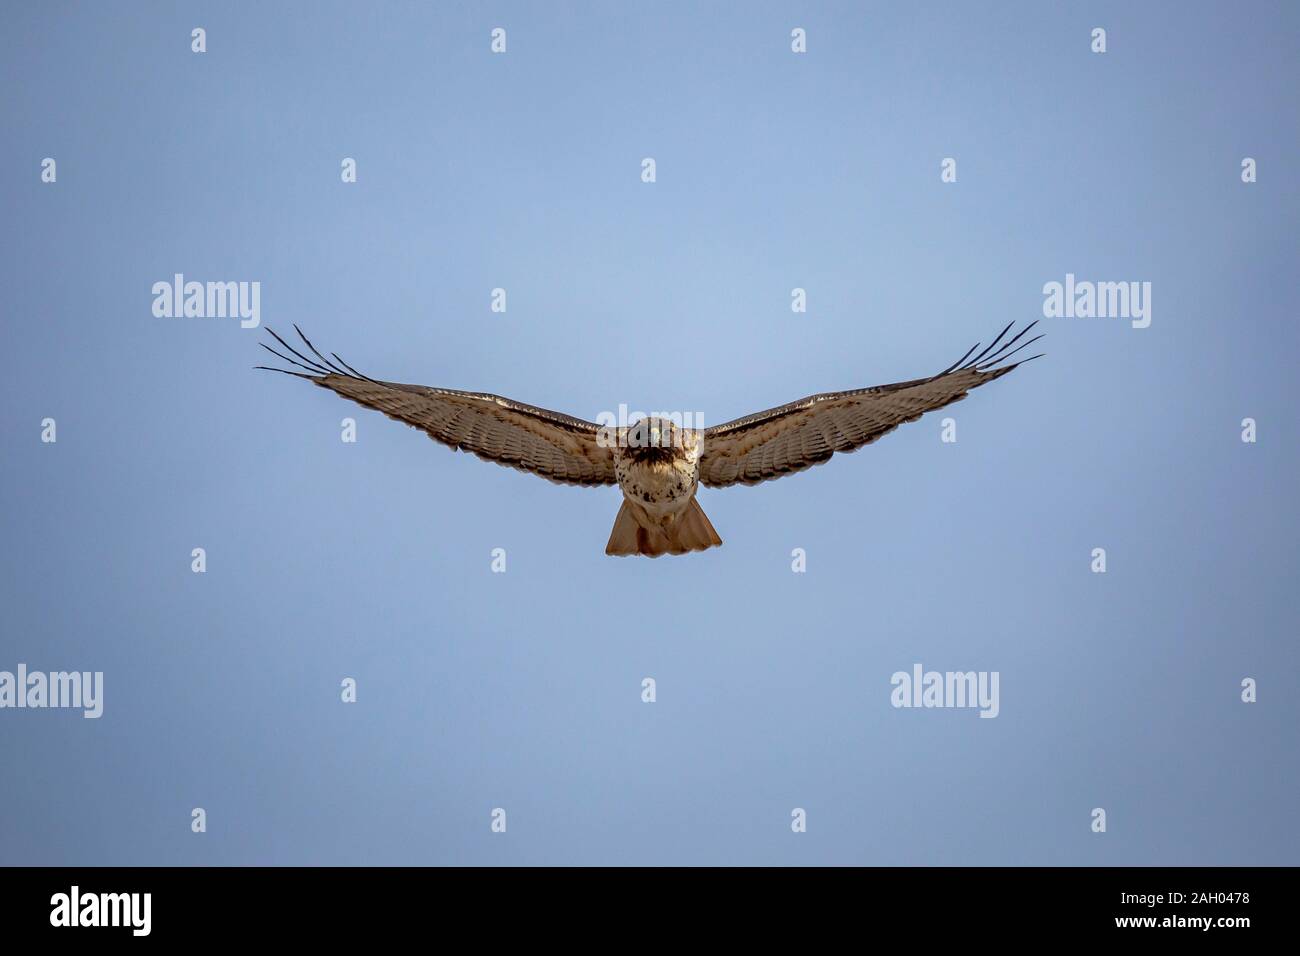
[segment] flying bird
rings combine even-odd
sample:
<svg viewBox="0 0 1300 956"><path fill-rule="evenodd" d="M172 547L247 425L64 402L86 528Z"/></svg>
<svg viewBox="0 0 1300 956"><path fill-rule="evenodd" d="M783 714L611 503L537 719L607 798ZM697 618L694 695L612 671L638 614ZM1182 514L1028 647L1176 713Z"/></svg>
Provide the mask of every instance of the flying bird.
<svg viewBox="0 0 1300 956"><path fill-rule="evenodd" d="M1007 361L1043 335L1015 345L1037 322L1003 342L1013 322L977 355L978 343L944 371L925 378L852 390L817 394L709 428L692 429L663 416L646 417L623 427L605 426L491 394L377 381L356 371L333 352L328 359L294 326L310 357L267 329L288 355L263 342L261 346L302 371L266 366L260 368L295 375L423 431L442 444L567 485L619 485L624 497L606 547L606 554L658 556L704 550L723 543L695 497L700 484L710 488L755 484L797 472L871 443L903 424L966 397L969 390L999 378L1030 359Z"/></svg>

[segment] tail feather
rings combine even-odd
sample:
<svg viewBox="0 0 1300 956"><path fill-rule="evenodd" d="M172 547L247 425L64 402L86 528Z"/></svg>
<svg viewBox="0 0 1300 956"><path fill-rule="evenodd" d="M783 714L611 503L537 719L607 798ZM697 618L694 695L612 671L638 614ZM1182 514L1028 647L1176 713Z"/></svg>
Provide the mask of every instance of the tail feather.
<svg viewBox="0 0 1300 956"><path fill-rule="evenodd" d="M606 555L630 555L639 553L638 533L641 529L633 516L629 503L624 500L617 514L606 549Z"/></svg>
<svg viewBox="0 0 1300 956"><path fill-rule="evenodd" d="M722 540L696 500L692 498L688 506L678 517L673 525L666 531L648 521L644 524L638 520L637 510L626 500L622 503L605 550L608 555L641 555L656 557L665 554L682 554L722 545Z"/></svg>
<svg viewBox="0 0 1300 956"><path fill-rule="evenodd" d="M722 541L696 499L692 498L688 507L678 519L674 529L674 541L685 551L705 550L711 547L722 545Z"/></svg>

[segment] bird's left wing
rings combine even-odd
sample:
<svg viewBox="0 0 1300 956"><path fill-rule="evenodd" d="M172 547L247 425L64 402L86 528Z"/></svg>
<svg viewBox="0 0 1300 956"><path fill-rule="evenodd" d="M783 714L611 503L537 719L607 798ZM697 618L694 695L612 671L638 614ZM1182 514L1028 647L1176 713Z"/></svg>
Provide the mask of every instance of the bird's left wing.
<svg viewBox="0 0 1300 956"><path fill-rule="evenodd" d="M342 396L426 432L433 439L452 448L472 452L480 458L529 472L559 483L582 485L616 484L612 450L598 442L599 427L594 423L490 394L378 381L359 374L332 352L333 360L327 359L295 328L313 359L299 352L268 328L278 343L297 359L262 344L277 357L303 369L307 373L257 366L307 379Z"/></svg>
<svg viewBox="0 0 1300 956"><path fill-rule="evenodd" d="M971 359L979 343L945 371L927 378L848 391L818 394L705 430L699 480L705 486L720 487L736 484L755 484L799 471L828 460L835 452L850 452L929 412L964 398L969 390L998 378L1024 363L999 364L1043 336L1037 336L1012 349L1036 321L998 348L1010 325L986 348Z"/></svg>

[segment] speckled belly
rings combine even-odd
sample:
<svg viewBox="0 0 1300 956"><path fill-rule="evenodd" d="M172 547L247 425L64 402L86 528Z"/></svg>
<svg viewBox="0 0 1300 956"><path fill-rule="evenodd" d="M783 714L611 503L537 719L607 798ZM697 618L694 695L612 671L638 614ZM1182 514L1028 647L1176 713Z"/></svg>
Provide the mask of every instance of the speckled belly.
<svg viewBox="0 0 1300 956"><path fill-rule="evenodd" d="M629 461L617 461L616 466L616 476L625 497L652 515L658 517L676 513L685 508L696 491L697 477L693 463L682 461L670 463L640 463Z"/></svg>

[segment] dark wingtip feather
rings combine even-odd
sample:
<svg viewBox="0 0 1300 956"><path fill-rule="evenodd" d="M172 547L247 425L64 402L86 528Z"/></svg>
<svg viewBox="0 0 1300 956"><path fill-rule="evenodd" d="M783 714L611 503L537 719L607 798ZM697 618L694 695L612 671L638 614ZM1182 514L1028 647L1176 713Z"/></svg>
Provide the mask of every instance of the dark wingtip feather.
<svg viewBox="0 0 1300 956"><path fill-rule="evenodd" d="M321 374L330 374L330 370L320 365L298 351L281 337L272 329L267 326L267 331L286 349L307 365L301 366L316 371Z"/></svg>
<svg viewBox="0 0 1300 956"><path fill-rule="evenodd" d="M313 353L333 372L342 375L347 375L342 369L338 368L331 363L320 353L302 331L295 323L293 326L298 335Z"/></svg>
<svg viewBox="0 0 1300 956"><path fill-rule="evenodd" d="M1004 360L1019 349L1011 350L1012 346L1037 325L1039 320L1035 320L1020 331L1011 339L994 352L983 359L981 363L970 363L971 368L980 364L987 367Z"/></svg>
<svg viewBox="0 0 1300 956"><path fill-rule="evenodd" d="M282 354L264 343L257 343L262 347L281 360L297 366L317 375L322 371L313 366L305 365L290 358Z"/></svg>
<svg viewBox="0 0 1300 956"><path fill-rule="evenodd" d="M254 366L253 370L268 370L303 378L312 381L316 381L318 377L275 367L263 366Z"/></svg>
<svg viewBox="0 0 1300 956"><path fill-rule="evenodd" d="M367 378L354 369L340 357L335 353L331 352L331 356L353 375L359 378Z"/></svg>
<svg viewBox="0 0 1300 956"><path fill-rule="evenodd" d="M1001 342L1014 325L1014 321L1003 329L990 345L973 358L967 359L971 353L958 362L958 366L952 366L942 374L947 374L960 365L960 371L974 371L978 372L991 371L1024 348L1044 337L1042 333L1018 345L1017 344L1029 331L1039 324L1039 320L1034 320L1018 332L1009 341ZM1008 371L1015 366L1004 366L996 371Z"/></svg>
<svg viewBox="0 0 1300 956"><path fill-rule="evenodd" d="M359 379L377 384L382 384L377 381L363 374L358 372L342 359L335 353L331 353L334 359L340 363L351 375Z"/></svg>
<svg viewBox="0 0 1300 956"><path fill-rule="evenodd" d="M977 366L980 362L1001 340L1011 328L1014 324L1014 320L1008 324L982 352L969 362L969 366Z"/></svg>
<svg viewBox="0 0 1300 956"><path fill-rule="evenodd" d="M945 375L951 372L959 366L982 344L978 342L973 346L960 358L946 369L939 373L939 376Z"/></svg>
<svg viewBox="0 0 1300 956"><path fill-rule="evenodd" d="M1006 360L1016 353L1044 337L1045 333L1026 341L1016 348L999 356L998 358L985 363L981 368L989 368L997 362L1002 362Z"/></svg>
<svg viewBox="0 0 1300 956"><path fill-rule="evenodd" d="M256 366L264 369L283 372L316 381L331 375L354 378L377 384L382 384L358 372L335 353L329 353L334 359L333 363L321 353L295 322L293 328L307 348L320 360L314 360L296 349L270 327L266 327L266 331L286 350L297 358L292 358L263 342L258 344L281 360L287 362L312 374L307 375L269 366Z"/></svg>

